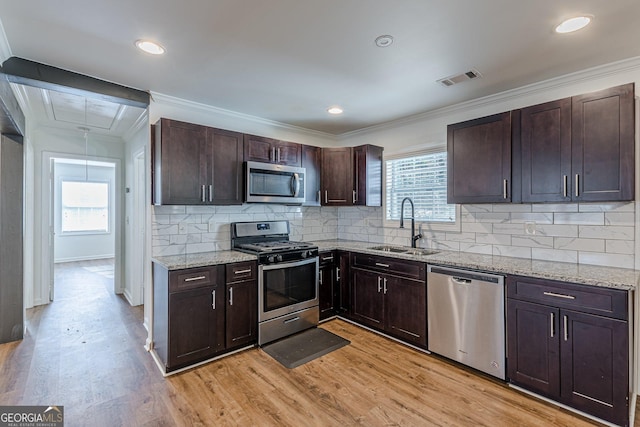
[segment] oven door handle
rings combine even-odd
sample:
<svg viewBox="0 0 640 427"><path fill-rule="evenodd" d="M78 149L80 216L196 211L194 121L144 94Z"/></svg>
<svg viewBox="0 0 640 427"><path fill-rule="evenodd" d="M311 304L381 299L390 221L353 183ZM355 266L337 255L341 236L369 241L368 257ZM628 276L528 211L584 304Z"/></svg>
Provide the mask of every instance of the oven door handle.
<svg viewBox="0 0 640 427"><path fill-rule="evenodd" d="M299 193L300 189L300 181L299 174L297 173L293 173L292 178L291 185L291 189L293 197L297 197Z"/></svg>
<svg viewBox="0 0 640 427"><path fill-rule="evenodd" d="M270 270L288 268L292 268L308 264L315 263L319 266L318 256L298 261L290 262L284 262L275 264L263 265L259 265L260 271L266 271Z"/></svg>

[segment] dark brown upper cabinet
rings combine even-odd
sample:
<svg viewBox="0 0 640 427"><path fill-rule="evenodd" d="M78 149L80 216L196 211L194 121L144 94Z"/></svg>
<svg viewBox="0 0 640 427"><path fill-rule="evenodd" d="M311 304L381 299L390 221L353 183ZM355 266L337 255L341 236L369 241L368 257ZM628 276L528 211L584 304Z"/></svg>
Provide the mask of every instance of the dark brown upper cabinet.
<svg viewBox="0 0 640 427"><path fill-rule="evenodd" d="M271 163L301 167L301 145L297 143L288 142L264 137L244 134L244 161L254 161L266 163Z"/></svg>
<svg viewBox="0 0 640 427"><path fill-rule="evenodd" d="M634 84L631 83L596 92L572 97L572 177L574 186L572 197L574 201L625 201L634 199L635 163L634 138Z"/></svg>
<svg viewBox="0 0 640 427"><path fill-rule="evenodd" d="M304 206L320 206L321 202L321 188L320 184L321 180L321 147L302 145L302 155L301 162L302 166L306 171L305 178L306 182Z"/></svg>
<svg viewBox="0 0 640 427"><path fill-rule="evenodd" d="M242 203L242 173L243 135L239 133L162 118L155 125L153 172L153 202L157 205L230 205Z"/></svg>
<svg viewBox="0 0 640 427"><path fill-rule="evenodd" d="M328 206L351 206L356 205L381 206L382 172L382 156L383 148L371 145L365 145L356 147L322 148L321 177L321 204Z"/></svg>
<svg viewBox="0 0 640 427"><path fill-rule="evenodd" d="M592 93L559 100L521 109L521 118L522 202L556 202L625 201L634 199L634 83Z"/></svg>
<svg viewBox="0 0 640 427"><path fill-rule="evenodd" d="M567 98L521 109L521 131L520 135L522 167L521 172L522 202L556 202L571 201L572 188L571 169L571 99Z"/></svg>
<svg viewBox="0 0 640 427"><path fill-rule="evenodd" d="M512 201L511 192L512 137L511 122L511 112L502 113L447 126L448 180L448 203L503 203Z"/></svg>

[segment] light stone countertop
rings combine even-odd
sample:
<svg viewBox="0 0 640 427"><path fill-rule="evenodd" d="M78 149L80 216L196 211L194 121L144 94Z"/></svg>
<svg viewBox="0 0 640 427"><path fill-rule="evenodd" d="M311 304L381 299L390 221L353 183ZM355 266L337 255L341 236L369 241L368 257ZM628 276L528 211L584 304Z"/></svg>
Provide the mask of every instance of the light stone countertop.
<svg viewBox="0 0 640 427"><path fill-rule="evenodd" d="M336 249L424 262L444 266L464 268L502 274L519 275L538 278L549 279L588 285L626 290L635 290L640 279L640 270L628 269L571 263L533 260L500 256L483 255L464 252L442 251L432 255L415 255L385 252L368 248L384 245L368 242L340 240L315 241L321 251L332 250Z"/></svg>
<svg viewBox="0 0 640 427"><path fill-rule="evenodd" d="M445 266L464 268L502 274L517 275L625 290L635 290L640 280L640 271L636 270L582 264L544 261L450 251L441 251L432 255L414 255L403 253L392 253L369 249L382 244L366 242L343 240L314 241L318 246L320 251L336 250L343 250L416 261ZM257 259L256 255L249 254L237 251L216 251L210 252L171 256L153 257L152 261L160 264L169 270L176 270L246 261L253 261Z"/></svg>
<svg viewBox="0 0 640 427"><path fill-rule="evenodd" d="M257 261L256 255L249 254L237 251L228 250L230 251L218 251L198 253L180 255L168 256L152 257L152 261L161 265L168 270L178 270L190 268L201 267L247 261Z"/></svg>

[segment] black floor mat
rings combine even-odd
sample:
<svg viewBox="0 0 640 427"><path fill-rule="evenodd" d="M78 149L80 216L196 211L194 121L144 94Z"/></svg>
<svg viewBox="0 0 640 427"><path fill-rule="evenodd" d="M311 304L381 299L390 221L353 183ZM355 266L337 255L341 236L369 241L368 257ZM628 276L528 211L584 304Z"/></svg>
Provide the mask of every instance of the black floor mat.
<svg viewBox="0 0 640 427"><path fill-rule="evenodd" d="M264 346L261 349L278 361L284 366L290 369L294 368L349 344L349 341L326 330L319 328L313 328Z"/></svg>

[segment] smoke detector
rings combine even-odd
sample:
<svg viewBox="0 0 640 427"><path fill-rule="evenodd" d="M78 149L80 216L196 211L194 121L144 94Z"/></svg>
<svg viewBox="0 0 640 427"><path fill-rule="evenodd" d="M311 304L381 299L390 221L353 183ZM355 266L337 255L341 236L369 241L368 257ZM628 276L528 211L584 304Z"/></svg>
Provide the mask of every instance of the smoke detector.
<svg viewBox="0 0 640 427"><path fill-rule="evenodd" d="M446 87L447 87L469 80L482 77L480 73L474 69L469 70L469 71L437 80L438 83Z"/></svg>

